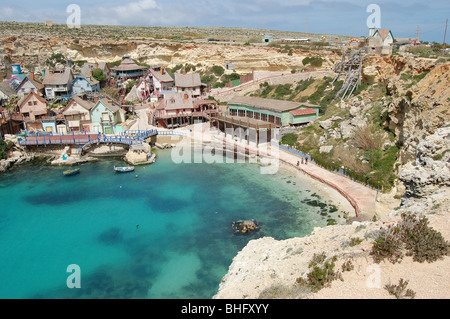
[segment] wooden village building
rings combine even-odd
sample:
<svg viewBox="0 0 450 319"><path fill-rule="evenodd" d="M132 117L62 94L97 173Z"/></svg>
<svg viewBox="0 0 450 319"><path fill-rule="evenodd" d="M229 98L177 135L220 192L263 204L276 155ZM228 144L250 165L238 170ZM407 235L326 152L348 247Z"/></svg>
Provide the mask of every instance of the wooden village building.
<svg viewBox="0 0 450 319"><path fill-rule="evenodd" d="M304 124L314 121L318 118L319 106L305 103L296 102L272 99L259 98L255 97L235 97L228 102L228 115L233 116L259 120L273 124L278 127L293 126Z"/></svg>
<svg viewBox="0 0 450 319"><path fill-rule="evenodd" d="M18 103L19 109L24 121L25 129L29 131L43 131L56 133L58 124L63 123L64 119L62 116L49 111L47 107L47 101L32 90L27 95L22 98Z"/></svg>
<svg viewBox="0 0 450 319"><path fill-rule="evenodd" d="M35 121L48 115L47 105L47 101L42 97L33 91L31 91L26 95L18 102L19 110L23 117L25 122L30 121Z"/></svg>
<svg viewBox="0 0 450 319"><path fill-rule="evenodd" d="M117 104L113 101L106 98L99 98L95 103L95 104L90 110L90 115L92 126L92 132L96 133L109 134L113 134L118 132L122 132L122 128L121 124L125 122L126 118L125 114L126 112Z"/></svg>
<svg viewBox="0 0 450 319"><path fill-rule="evenodd" d="M294 126L306 124L318 119L319 107L314 105L288 101L251 97L235 97L228 102L226 114L221 114L216 116L211 119L210 125L227 134L229 131L234 132L241 132L239 138L244 138L248 141L251 140L258 143L260 136L271 136L274 129L287 126Z"/></svg>
<svg viewBox="0 0 450 319"><path fill-rule="evenodd" d="M45 73L43 83L45 87L45 95L47 99L54 99L60 97L64 97L68 98L72 91L72 82L74 78L71 68L63 68L65 69L49 70Z"/></svg>
<svg viewBox="0 0 450 319"><path fill-rule="evenodd" d="M114 78L117 83L123 82L129 79L136 80L140 79L145 73L145 68L136 64L132 59L128 57L124 57L120 65L111 69L111 74Z"/></svg>
<svg viewBox="0 0 450 319"><path fill-rule="evenodd" d="M5 134L18 134L23 128L23 120L21 115L17 113L12 113L2 107L0 107L0 137L4 137Z"/></svg>
<svg viewBox="0 0 450 319"><path fill-rule="evenodd" d="M27 94L31 91L33 91L39 95L44 97L44 87L43 83L42 83L35 78L35 74L31 73L30 75L25 77L24 79L19 85L16 90L18 96L21 98Z"/></svg>
<svg viewBox="0 0 450 319"><path fill-rule="evenodd" d="M137 88L136 93L138 99L143 101L149 99L153 99L157 100L164 92L170 91L174 88L175 81L166 70L162 67L158 69L149 69L149 70L141 81L137 84Z"/></svg>
<svg viewBox="0 0 450 319"><path fill-rule="evenodd" d="M81 66L81 70L80 73L85 74L92 74L92 72L96 69L101 69L106 78L104 82L100 83L101 88L105 83L109 83L111 76L111 70L107 63L105 62L98 62L92 63L86 62Z"/></svg>
<svg viewBox="0 0 450 319"><path fill-rule="evenodd" d="M91 70L90 73L84 74L86 73L81 73L75 74L74 79L72 83L72 90L73 94L90 93L96 93L100 92L100 85L99 81L94 78Z"/></svg>
<svg viewBox="0 0 450 319"><path fill-rule="evenodd" d="M94 103L88 100L84 100L78 96L74 96L71 100L63 110L62 113L63 114L66 126L66 132L90 132L92 129L92 125L91 121L90 110L94 107Z"/></svg>
<svg viewBox="0 0 450 319"><path fill-rule="evenodd" d="M193 124L197 121L204 121L208 120L212 117L218 115L219 111L217 102L213 100L206 100L195 98L187 92L173 92L164 94L164 98L161 100L152 116L152 123L160 127L173 128Z"/></svg>
<svg viewBox="0 0 450 319"><path fill-rule="evenodd" d="M197 73L175 73L175 92L186 92L193 97L200 97L203 93L203 89L204 85L201 82L200 75Z"/></svg>

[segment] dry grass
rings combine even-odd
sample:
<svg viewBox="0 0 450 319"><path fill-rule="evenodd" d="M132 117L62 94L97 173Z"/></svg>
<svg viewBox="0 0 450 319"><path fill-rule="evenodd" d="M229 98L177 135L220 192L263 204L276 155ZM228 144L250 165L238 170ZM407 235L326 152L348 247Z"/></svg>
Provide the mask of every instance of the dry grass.
<svg viewBox="0 0 450 319"><path fill-rule="evenodd" d="M339 161L346 167L354 171L366 173L370 171L369 165L363 163L359 159L359 153L357 149L353 147L349 147L345 148L341 143L334 148L333 157L334 160Z"/></svg>
<svg viewBox="0 0 450 319"><path fill-rule="evenodd" d="M371 125L367 125L363 127L359 127L355 129L353 139L352 138L353 145L365 151L370 151L375 150L381 148L384 142L383 134L380 133L372 123Z"/></svg>

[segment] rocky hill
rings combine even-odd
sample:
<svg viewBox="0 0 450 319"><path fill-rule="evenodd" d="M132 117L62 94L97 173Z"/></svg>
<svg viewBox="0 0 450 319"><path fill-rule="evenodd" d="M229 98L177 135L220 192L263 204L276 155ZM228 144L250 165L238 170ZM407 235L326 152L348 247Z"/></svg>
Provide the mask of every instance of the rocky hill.
<svg viewBox="0 0 450 319"><path fill-rule="evenodd" d="M20 63L25 72L31 71L42 72L46 67L46 61L53 54L60 53L67 59L74 61L97 61L112 62L119 61L126 55L141 63L148 65L161 65L168 67L189 63L202 69L216 65L224 66L225 61L232 61L237 73L244 74L257 70L289 72L302 66L302 60L311 53L306 46L292 45L287 50L285 45L272 47L260 43L267 30L259 30L228 28L189 28L84 26L80 29L69 29L63 25L55 25L47 28L42 24L35 24L0 22L0 80L9 75L11 63ZM331 66L340 58L338 53L327 50L317 50L316 54L326 59L322 67ZM313 39L323 36L291 32L269 31L275 36L281 38L298 38L309 36ZM340 41L349 39L349 37L326 35L329 41ZM207 39L221 40L211 42Z"/></svg>

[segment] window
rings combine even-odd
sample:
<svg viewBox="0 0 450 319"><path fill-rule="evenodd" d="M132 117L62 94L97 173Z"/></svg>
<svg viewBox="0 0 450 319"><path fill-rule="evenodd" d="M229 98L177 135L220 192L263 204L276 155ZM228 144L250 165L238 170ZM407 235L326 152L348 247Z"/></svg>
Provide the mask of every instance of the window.
<svg viewBox="0 0 450 319"><path fill-rule="evenodd" d="M28 106L32 106L32 102L30 100L28 103Z"/></svg>
<svg viewBox="0 0 450 319"><path fill-rule="evenodd" d="M103 113L102 114L102 121L104 121L109 122L110 121L110 117L109 113L105 112Z"/></svg>
<svg viewBox="0 0 450 319"><path fill-rule="evenodd" d="M33 105L37 105L37 101L33 101Z"/></svg>

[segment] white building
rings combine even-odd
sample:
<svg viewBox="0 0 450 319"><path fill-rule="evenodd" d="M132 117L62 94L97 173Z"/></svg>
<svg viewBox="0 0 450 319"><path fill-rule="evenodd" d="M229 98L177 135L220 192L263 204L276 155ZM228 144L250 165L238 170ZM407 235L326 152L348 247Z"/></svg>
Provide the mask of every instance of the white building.
<svg viewBox="0 0 450 319"><path fill-rule="evenodd" d="M175 82L173 78L166 72L164 68L160 68L159 70L151 69L147 72L143 79L141 80L137 86L137 90L136 92L138 99L143 100L144 99L160 96L163 92L170 91L173 89Z"/></svg>

